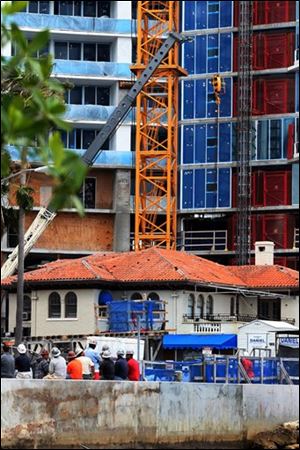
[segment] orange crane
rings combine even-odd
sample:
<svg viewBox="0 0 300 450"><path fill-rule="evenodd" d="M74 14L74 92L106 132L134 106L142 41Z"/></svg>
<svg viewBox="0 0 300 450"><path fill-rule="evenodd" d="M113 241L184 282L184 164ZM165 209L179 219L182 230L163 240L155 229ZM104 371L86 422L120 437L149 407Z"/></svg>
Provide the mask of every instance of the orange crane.
<svg viewBox="0 0 300 450"><path fill-rule="evenodd" d="M136 112L136 173L135 196L135 251L153 246L163 247L169 249L176 249L177 217L177 160L178 138L178 76L186 76L187 72L179 65L179 56L178 41L173 47L159 65L153 75L143 87L137 99ZM179 13L180 1L138 1L137 28L137 62L131 68L139 78L151 59L156 53L168 34L179 31Z"/></svg>

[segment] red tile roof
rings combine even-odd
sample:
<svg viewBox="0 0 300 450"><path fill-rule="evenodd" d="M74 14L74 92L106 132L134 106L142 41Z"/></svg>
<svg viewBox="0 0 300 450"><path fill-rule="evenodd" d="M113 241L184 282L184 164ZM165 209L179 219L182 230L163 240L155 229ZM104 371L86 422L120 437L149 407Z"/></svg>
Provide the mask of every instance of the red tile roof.
<svg viewBox="0 0 300 450"><path fill-rule="evenodd" d="M293 270L278 266L224 266L188 253L155 248L138 252L118 253L99 253L75 260L62 260L53 262L33 271L25 273L25 283L41 283L61 281L97 281L133 283L134 282L187 282L223 286L233 286L251 288L297 288L299 282L298 273ZM2 280L2 287L12 286L16 281L16 276Z"/></svg>

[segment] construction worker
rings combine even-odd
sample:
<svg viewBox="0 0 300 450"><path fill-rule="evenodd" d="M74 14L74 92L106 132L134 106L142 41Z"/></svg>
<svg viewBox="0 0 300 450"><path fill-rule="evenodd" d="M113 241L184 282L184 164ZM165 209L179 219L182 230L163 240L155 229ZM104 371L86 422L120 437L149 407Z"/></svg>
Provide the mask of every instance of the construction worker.
<svg viewBox="0 0 300 450"><path fill-rule="evenodd" d="M86 380L92 380L94 377L94 364L90 357L86 356L84 351L83 349L79 349L76 353L76 358L81 362L82 366L83 379Z"/></svg>
<svg viewBox="0 0 300 450"><path fill-rule="evenodd" d="M133 358L134 352L133 350L127 350L126 353L126 358L128 365L128 380L135 381L139 381L140 377L140 372L139 365L138 361Z"/></svg>
<svg viewBox="0 0 300 450"><path fill-rule="evenodd" d="M82 365L80 361L76 356L75 352L73 351L69 351L67 356L68 360L67 369L67 379L83 379L83 369Z"/></svg>
<svg viewBox="0 0 300 450"><path fill-rule="evenodd" d="M32 379L33 377L30 358L28 357L27 352L26 346L22 343L18 345L17 350L19 354L20 355L16 357L15 362L15 368L17 372L16 377L16 378L23 379Z"/></svg>
<svg viewBox="0 0 300 450"><path fill-rule="evenodd" d="M117 351L117 359L115 363L115 380L126 380L128 377L128 363L126 359L125 358L125 352L122 348Z"/></svg>
<svg viewBox="0 0 300 450"><path fill-rule="evenodd" d="M115 370L114 363L111 356L112 356L110 350L105 350L102 354L102 361L100 365L100 372L101 380L114 380L115 376Z"/></svg>
<svg viewBox="0 0 300 450"><path fill-rule="evenodd" d="M49 374L44 377L44 379L65 379L66 377L66 363L65 359L61 356L61 352L57 347L53 347L51 351L51 357L49 367Z"/></svg>
<svg viewBox="0 0 300 450"><path fill-rule="evenodd" d="M85 353L85 356L89 357L92 361L94 364L94 380L99 380L100 376L99 373L99 369L101 361L101 359L99 353L95 350L97 345L97 341L93 340L88 343L88 346L84 353Z"/></svg>
<svg viewBox="0 0 300 450"><path fill-rule="evenodd" d="M1 378L15 378L15 360L13 356L10 352L10 347L4 344L3 347L3 353L1 356Z"/></svg>
<svg viewBox="0 0 300 450"><path fill-rule="evenodd" d="M49 371L49 365L50 361L49 357L49 353L47 349L43 349L36 359L36 363L34 371L34 378L39 379L41 379L48 375Z"/></svg>

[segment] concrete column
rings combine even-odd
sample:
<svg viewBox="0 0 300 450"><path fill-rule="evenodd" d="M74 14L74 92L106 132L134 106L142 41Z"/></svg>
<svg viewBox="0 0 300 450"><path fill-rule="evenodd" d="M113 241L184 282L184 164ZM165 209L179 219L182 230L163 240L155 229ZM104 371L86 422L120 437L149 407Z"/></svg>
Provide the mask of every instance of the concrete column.
<svg viewBox="0 0 300 450"><path fill-rule="evenodd" d="M130 250L130 170L116 170L115 178L114 191L114 208L115 212L114 235L114 241L113 250L119 252L125 252Z"/></svg>

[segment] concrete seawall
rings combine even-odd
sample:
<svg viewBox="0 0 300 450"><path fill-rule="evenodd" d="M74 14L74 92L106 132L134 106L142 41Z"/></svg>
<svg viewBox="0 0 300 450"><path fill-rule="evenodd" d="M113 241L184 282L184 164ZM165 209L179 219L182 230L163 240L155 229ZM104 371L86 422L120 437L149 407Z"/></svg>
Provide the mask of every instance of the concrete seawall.
<svg viewBox="0 0 300 450"><path fill-rule="evenodd" d="M192 441L201 442L220 442L241 441L252 438L256 433L273 429L277 425L283 422L297 419L299 413L298 386L282 385L241 385L207 384L197 383L86 381L44 380L19 380L1 379L1 434L2 448L27 448L75 445L82 443L86 445L133 444L137 443L148 444L175 444Z"/></svg>

